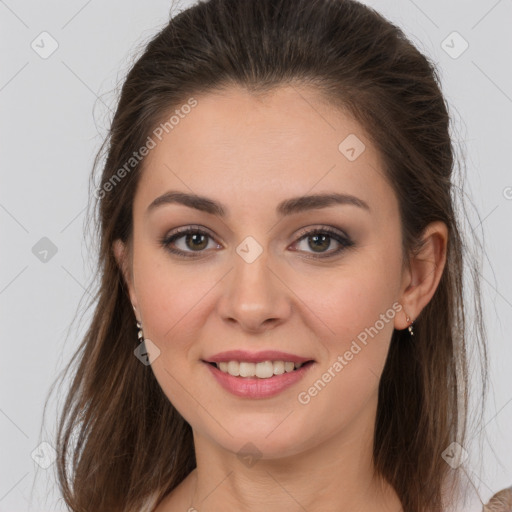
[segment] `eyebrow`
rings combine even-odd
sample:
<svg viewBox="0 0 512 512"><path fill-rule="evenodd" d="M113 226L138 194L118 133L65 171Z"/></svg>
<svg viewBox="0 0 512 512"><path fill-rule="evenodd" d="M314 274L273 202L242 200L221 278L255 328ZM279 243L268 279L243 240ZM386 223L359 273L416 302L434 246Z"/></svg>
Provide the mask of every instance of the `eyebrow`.
<svg viewBox="0 0 512 512"><path fill-rule="evenodd" d="M315 209L319 209L329 207L335 205L352 205L370 212L370 208L366 202L361 199L349 194L333 193L323 193L296 197L285 200L278 204L276 211L279 216L285 216ZM226 217L228 210L225 206L209 198L199 195L175 191L168 191L154 200L147 208L146 215L163 205L172 204L179 204L224 218Z"/></svg>

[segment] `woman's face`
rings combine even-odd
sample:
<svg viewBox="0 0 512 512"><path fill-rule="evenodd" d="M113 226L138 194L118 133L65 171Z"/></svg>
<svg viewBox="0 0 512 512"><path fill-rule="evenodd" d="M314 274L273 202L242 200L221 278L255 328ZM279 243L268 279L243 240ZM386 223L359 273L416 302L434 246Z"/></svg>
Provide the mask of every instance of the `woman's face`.
<svg viewBox="0 0 512 512"><path fill-rule="evenodd" d="M394 326L404 328L405 313L399 304L407 277L402 271L401 232L398 205L394 192L384 177L381 160L360 125L346 115L322 102L312 89L284 87L261 99L237 88L195 97L197 104L176 118L173 127L152 134L155 145L147 156L133 205L134 230L129 295L143 326L144 336L160 350L151 367L166 396L197 433L208 439L216 446L236 453L250 441L267 459L296 454L345 433L361 434L361 428L373 425L379 383ZM313 361L300 370L268 378L230 376L208 363L217 354L232 350L246 351L250 355L228 355L223 359L248 362L252 358L275 361L258 366L260 372L284 369L280 362L297 358ZM209 198L193 207L163 196L174 192ZM320 201L306 197L338 194L339 201ZM191 226L200 234L180 234L171 242L172 234ZM229 363L234 373L257 368ZM263 351L287 352L287 356L269 354L257 355ZM116 246L118 259L122 256L122 246Z"/></svg>

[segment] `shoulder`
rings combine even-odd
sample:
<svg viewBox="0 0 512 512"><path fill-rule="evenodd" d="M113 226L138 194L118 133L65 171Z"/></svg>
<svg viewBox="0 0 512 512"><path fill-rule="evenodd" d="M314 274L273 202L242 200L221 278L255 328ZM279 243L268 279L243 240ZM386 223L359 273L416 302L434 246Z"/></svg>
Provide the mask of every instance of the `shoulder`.
<svg viewBox="0 0 512 512"><path fill-rule="evenodd" d="M512 512L512 486L511 486L496 493L483 508L483 512Z"/></svg>

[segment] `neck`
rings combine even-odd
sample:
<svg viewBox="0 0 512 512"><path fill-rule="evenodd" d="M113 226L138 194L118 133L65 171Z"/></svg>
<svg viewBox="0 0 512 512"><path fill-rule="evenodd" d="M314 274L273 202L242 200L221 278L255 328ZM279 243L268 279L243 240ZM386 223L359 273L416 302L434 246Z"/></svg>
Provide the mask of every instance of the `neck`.
<svg viewBox="0 0 512 512"><path fill-rule="evenodd" d="M314 512L354 512L358 511L373 512L402 512L400 502L393 488L374 472L372 454L376 403L363 410L360 416L343 430L328 437L321 443L312 445L307 449L297 449L296 453L283 457L273 459L264 456L244 459L195 431L194 438L197 466L189 476L187 490L184 494L187 510L205 512L221 510L255 512L263 510L292 510Z"/></svg>

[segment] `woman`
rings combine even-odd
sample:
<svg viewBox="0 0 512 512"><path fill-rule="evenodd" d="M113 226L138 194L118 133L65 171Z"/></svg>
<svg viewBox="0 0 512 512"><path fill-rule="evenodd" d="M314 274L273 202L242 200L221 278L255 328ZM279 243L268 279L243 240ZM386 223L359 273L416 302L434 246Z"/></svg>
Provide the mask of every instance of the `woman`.
<svg viewBox="0 0 512 512"><path fill-rule="evenodd" d="M485 340L476 281L472 305L463 302L463 238L452 199L454 158L447 110L433 65L407 39L400 30L371 9L351 0L210 0L180 13L151 41L126 78L111 128L100 186L93 191L98 203L100 285L92 323L76 355L78 364L60 421L58 435L58 471L63 497L71 510L148 511L286 510L407 511L469 510L464 482L468 415L468 345L477 342L485 365ZM468 338L467 306L474 306L475 340ZM508 490L501 491L501 510L511 510Z"/></svg>

